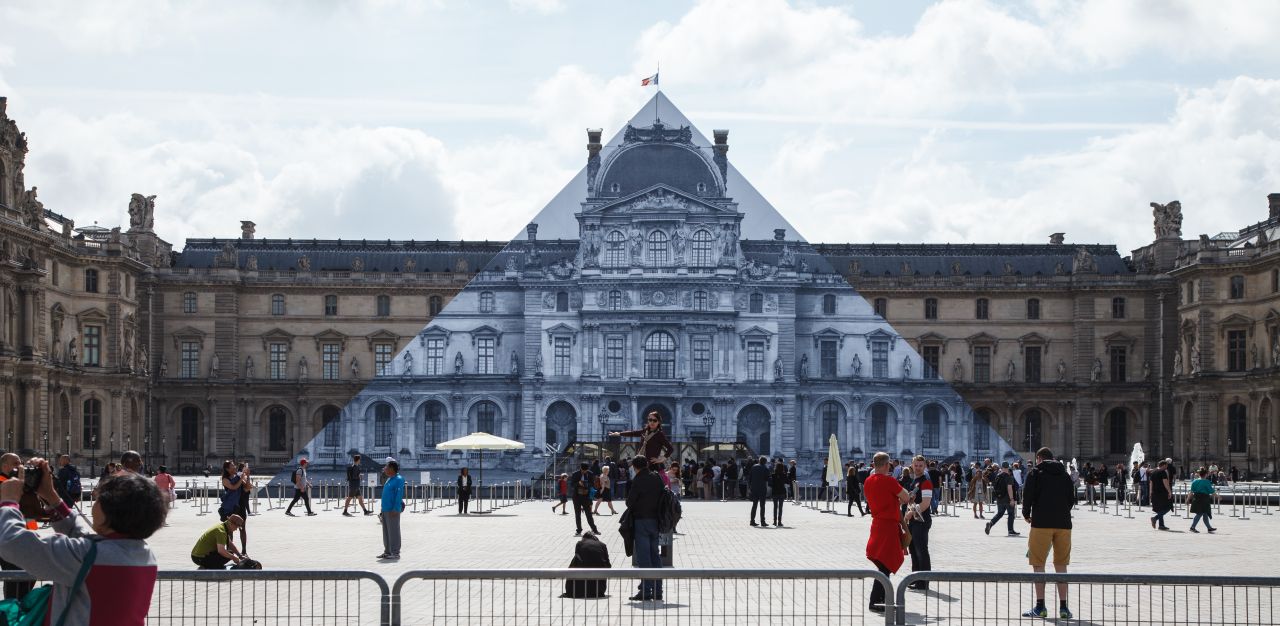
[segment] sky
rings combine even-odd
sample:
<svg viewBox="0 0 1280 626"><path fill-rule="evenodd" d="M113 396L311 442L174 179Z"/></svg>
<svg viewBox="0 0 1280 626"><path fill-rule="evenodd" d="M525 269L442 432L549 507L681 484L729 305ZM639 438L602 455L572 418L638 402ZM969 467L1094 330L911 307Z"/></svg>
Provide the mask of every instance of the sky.
<svg viewBox="0 0 1280 626"><path fill-rule="evenodd" d="M730 162L811 242L1043 243L1056 231L1075 243L1114 243L1125 253L1153 239L1150 202L1182 201L1185 238L1234 230L1267 218L1266 195L1280 188L1280 2L1260 1L1105 0L787 2L783 0L473 0L281 0L276 2L123 0L107 4L41 0L0 4L0 94L30 142L26 177L47 207L85 224L126 224L130 193L157 195L156 230L166 239L239 236L239 220L254 220L259 237L510 240L586 163L586 128L603 128L610 137L654 94L639 81L661 68L661 89L702 131L729 128Z"/></svg>

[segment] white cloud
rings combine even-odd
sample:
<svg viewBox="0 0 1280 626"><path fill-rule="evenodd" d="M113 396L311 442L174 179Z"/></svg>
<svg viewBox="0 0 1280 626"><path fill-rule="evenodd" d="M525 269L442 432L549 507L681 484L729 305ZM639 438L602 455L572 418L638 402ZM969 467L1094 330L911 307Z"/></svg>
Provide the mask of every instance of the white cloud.
<svg viewBox="0 0 1280 626"><path fill-rule="evenodd" d="M10 3L0 8L0 22L6 23L10 29L27 29L55 39L72 50L81 51L130 53L154 47L173 38L181 38L193 30L229 20L243 9L229 10L221 7L215 11L206 10L213 4L205 0L175 1L167 0L121 0L109 3L82 3L69 0L41 0L40 2Z"/></svg>
<svg viewBox="0 0 1280 626"><path fill-rule="evenodd" d="M508 4L512 9L523 12L533 12L543 14L549 14L563 12L567 7L565 0L508 0Z"/></svg>

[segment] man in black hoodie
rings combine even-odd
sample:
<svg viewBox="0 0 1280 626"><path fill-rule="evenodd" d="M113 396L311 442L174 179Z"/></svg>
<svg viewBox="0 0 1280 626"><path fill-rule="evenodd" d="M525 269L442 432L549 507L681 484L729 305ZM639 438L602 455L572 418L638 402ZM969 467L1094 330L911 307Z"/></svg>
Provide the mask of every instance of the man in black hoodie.
<svg viewBox="0 0 1280 626"><path fill-rule="evenodd" d="M1053 551L1055 572L1067 573L1071 548L1071 510L1076 500L1076 492L1071 479L1062 463L1055 460L1051 450L1045 446L1037 452L1037 464L1024 481L1022 503L1023 517L1031 526L1028 544L1028 557L1034 572L1044 572L1050 547ZM1045 583L1035 582L1036 606L1023 613L1024 617L1049 617L1045 605ZM1057 589L1060 602L1059 619L1071 619L1072 615L1067 605L1067 583L1057 583Z"/></svg>

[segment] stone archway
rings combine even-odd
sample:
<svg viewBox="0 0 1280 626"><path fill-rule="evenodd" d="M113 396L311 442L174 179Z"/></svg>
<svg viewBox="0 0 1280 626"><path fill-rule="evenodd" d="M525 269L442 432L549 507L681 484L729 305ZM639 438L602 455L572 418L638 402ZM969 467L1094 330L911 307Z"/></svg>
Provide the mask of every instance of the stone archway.
<svg viewBox="0 0 1280 626"><path fill-rule="evenodd" d="M561 400L550 404L546 411L545 429L546 443L557 446L558 450L562 451L577 441L577 413L573 406L568 402Z"/></svg>
<svg viewBox="0 0 1280 626"><path fill-rule="evenodd" d="M768 409L761 405L753 403L742 408L737 414L737 438L739 442L745 444L757 456L771 454L771 417Z"/></svg>

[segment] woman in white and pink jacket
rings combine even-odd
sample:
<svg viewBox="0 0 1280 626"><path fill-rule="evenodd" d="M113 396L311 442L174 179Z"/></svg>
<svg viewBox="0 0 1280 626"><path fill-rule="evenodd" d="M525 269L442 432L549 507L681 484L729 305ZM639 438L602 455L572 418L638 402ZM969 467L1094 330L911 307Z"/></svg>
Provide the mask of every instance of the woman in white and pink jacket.
<svg viewBox="0 0 1280 626"><path fill-rule="evenodd" d="M17 565L38 579L53 582L48 616L54 624L66 610L66 624L140 626L145 622L157 576L157 560L145 540L163 525L167 511L165 500L154 482L142 476L128 472L108 477L99 484L92 511L92 524L60 500L54 488L49 463L36 457L26 464L44 473L36 493L44 503L56 503L48 510L56 534L43 536L28 529L18 503L23 494L24 470L17 477L0 483L0 557ZM93 557L82 584L76 586L77 579L91 553Z"/></svg>

